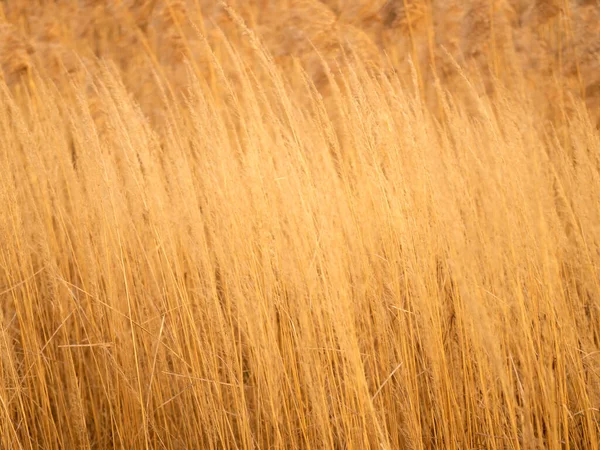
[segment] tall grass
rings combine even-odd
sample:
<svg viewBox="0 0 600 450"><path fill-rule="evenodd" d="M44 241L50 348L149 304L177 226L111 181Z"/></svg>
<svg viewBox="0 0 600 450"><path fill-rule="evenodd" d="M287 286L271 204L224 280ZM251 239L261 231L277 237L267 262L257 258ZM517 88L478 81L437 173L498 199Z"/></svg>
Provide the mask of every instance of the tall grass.
<svg viewBox="0 0 600 450"><path fill-rule="evenodd" d="M206 4L182 1L49 3L40 9L16 0L3 5L3 81L0 96L0 448L253 449L599 449L600 415L600 138L596 122L593 48L593 5L536 1L534 6L473 1L463 8L451 2L314 2ZM454 14L473 23L445 29L441 20Z"/></svg>

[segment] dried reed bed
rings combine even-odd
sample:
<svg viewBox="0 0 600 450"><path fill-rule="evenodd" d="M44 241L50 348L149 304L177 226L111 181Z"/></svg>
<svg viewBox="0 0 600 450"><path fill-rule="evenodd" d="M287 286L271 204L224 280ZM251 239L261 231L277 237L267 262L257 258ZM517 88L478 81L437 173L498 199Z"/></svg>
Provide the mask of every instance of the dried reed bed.
<svg viewBox="0 0 600 450"><path fill-rule="evenodd" d="M600 366L600 227L600 138L597 128L597 6L592 2L326 1L204 3L199 1L46 2L42 8L19 0L2 3L0 111L0 430L0 448L330 449L599 449Z"/></svg>

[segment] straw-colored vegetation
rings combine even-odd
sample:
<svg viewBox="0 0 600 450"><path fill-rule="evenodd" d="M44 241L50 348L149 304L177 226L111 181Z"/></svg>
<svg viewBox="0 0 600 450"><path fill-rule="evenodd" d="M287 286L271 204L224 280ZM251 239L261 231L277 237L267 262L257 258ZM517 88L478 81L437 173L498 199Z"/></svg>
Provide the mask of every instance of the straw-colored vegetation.
<svg viewBox="0 0 600 450"><path fill-rule="evenodd" d="M0 375L0 448L5 449L518 449L599 449L600 431L600 8L597 1L453 0L261 0L221 3L210 0L6 0L0 4Z"/></svg>

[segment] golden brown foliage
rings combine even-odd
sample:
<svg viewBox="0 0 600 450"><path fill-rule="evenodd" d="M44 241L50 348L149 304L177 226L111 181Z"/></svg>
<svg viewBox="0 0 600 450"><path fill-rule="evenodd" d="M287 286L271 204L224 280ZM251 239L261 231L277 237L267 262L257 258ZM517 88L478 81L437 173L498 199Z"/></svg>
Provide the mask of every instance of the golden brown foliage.
<svg viewBox="0 0 600 450"><path fill-rule="evenodd" d="M135 0L10 0L0 4L0 414L0 448L15 449L438 449L599 449L600 389L600 122L600 12L597 2L496 0L281 1Z"/></svg>

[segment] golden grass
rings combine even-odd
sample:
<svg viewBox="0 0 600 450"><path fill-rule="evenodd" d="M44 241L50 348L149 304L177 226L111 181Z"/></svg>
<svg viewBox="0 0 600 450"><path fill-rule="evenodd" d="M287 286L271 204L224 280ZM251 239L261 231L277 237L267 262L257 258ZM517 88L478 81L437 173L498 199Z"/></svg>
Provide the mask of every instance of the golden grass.
<svg viewBox="0 0 600 450"><path fill-rule="evenodd" d="M596 2L410 0L385 2L294 0L217 3L212 1L150 0L33 2L13 0L0 4L0 327L0 448L13 449L476 449L598 449L600 410L600 175L598 9Z"/></svg>

